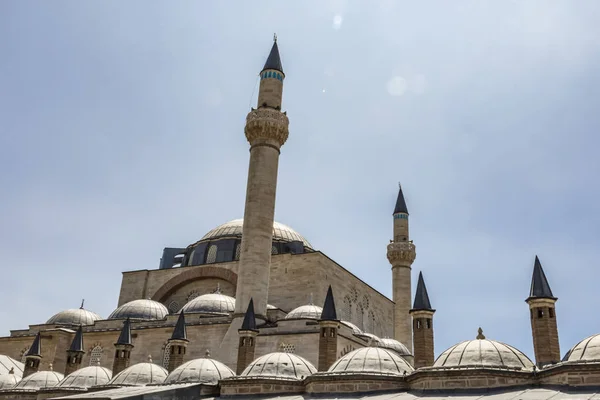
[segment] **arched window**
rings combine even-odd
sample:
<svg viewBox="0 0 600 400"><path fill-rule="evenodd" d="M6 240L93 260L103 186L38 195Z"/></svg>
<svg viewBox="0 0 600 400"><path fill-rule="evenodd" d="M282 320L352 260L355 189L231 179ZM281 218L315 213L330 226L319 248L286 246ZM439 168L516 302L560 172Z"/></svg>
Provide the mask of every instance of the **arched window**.
<svg viewBox="0 0 600 400"><path fill-rule="evenodd" d="M365 326L366 331L370 333L372 333L376 335L375 330L375 318L374 314L372 310L369 310L367 314L367 318Z"/></svg>
<svg viewBox="0 0 600 400"><path fill-rule="evenodd" d="M101 360L103 353L103 348L99 345L97 345L91 350L90 355L90 366L99 365L100 365Z"/></svg>
<svg viewBox="0 0 600 400"><path fill-rule="evenodd" d="M188 294L187 299L188 302L193 299L201 295L200 294L197 290L193 290Z"/></svg>
<svg viewBox="0 0 600 400"><path fill-rule="evenodd" d="M164 368L168 368L170 357L171 348L171 344L167 343L164 347L163 354L163 358L162 365Z"/></svg>
<svg viewBox="0 0 600 400"><path fill-rule="evenodd" d="M357 313L356 318L356 324L361 330L365 331L364 316L364 310L363 305L359 303L356 308Z"/></svg>
<svg viewBox="0 0 600 400"><path fill-rule="evenodd" d="M180 309L181 308L178 302L176 301L171 301L168 306L170 313L177 313Z"/></svg>
<svg viewBox="0 0 600 400"><path fill-rule="evenodd" d="M211 263L215 263L217 254L217 246L215 245L211 245L208 250L208 252L206 262L207 264Z"/></svg>
<svg viewBox="0 0 600 400"><path fill-rule="evenodd" d="M343 300L343 304L342 317L345 321L352 322L352 303L350 297L351 296L346 295Z"/></svg>

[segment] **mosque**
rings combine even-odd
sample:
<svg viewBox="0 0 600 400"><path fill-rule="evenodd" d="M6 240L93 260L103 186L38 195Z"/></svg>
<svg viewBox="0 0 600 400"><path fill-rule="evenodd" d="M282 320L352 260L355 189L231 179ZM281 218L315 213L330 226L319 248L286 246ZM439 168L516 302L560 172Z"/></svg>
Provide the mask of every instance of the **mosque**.
<svg viewBox="0 0 600 400"><path fill-rule="evenodd" d="M0 400L89 399L116 399L273 398L295 400L314 397L329 399L351 397L371 399L458 398L522 399L527 400L600 398L600 334L583 339L561 357L554 295L538 257L534 260L530 293L525 300L529 309L535 361L511 345L487 338L482 330L434 357L434 310L421 272L413 295L410 281L417 248L409 236L409 212L401 187L395 204L390 205L392 228L386 255L391 265L392 299L388 298L325 255L295 230L273 220L280 150L288 138L288 117L281 107L285 77L276 40L261 72L257 106L246 117L245 136L251 146L244 217L218 226L187 247L165 248L158 268L123 272L118 307L106 318L82 307L62 311L25 329L11 330L10 336L0 338Z"/></svg>

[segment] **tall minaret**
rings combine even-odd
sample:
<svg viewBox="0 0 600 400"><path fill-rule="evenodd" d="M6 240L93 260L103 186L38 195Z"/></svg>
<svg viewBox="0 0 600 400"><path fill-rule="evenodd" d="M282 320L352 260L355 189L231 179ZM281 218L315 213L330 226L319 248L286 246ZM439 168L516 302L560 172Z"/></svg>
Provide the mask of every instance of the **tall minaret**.
<svg viewBox="0 0 600 400"><path fill-rule="evenodd" d="M415 259L416 255L415 246L409 239L409 228L408 219L409 215L401 186L400 185L396 204L393 213L393 226L394 238L387 247L387 257L392 266L393 300L395 304L394 309L394 338L402 343L412 352L412 329L411 318L409 314L411 307L411 266Z"/></svg>
<svg viewBox="0 0 600 400"><path fill-rule="evenodd" d="M251 110L246 119L245 134L250 146L250 157L244 218L236 295L236 316L241 317L245 314L245 308L253 298L257 320L266 320L266 312L270 267L278 166L280 148L288 139L288 118L281 108L284 75L275 36L274 43L267 60L260 74L260 86L258 98L258 108Z"/></svg>

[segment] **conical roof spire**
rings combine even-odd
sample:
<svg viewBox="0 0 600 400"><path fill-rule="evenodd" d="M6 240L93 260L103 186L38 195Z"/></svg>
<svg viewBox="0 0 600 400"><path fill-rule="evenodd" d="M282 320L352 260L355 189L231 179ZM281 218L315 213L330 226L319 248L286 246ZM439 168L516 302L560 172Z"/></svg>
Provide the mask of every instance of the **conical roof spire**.
<svg viewBox="0 0 600 400"><path fill-rule="evenodd" d="M271 69L272 70L276 70L283 73L283 70L281 61L277 44L277 38L275 34L274 38L274 42L272 48L264 66L262 71Z"/></svg>
<svg viewBox="0 0 600 400"><path fill-rule="evenodd" d="M83 335L82 326L80 325L76 332L73 340L70 346L69 351L72 352L84 352L83 339Z"/></svg>
<svg viewBox="0 0 600 400"><path fill-rule="evenodd" d="M246 312L244 318L242 325L240 330L257 330L256 325L256 321L253 302L253 299L251 298Z"/></svg>
<svg viewBox="0 0 600 400"><path fill-rule="evenodd" d="M171 340L187 340L187 334L185 318L183 309L181 310L175 327L172 336L171 335Z"/></svg>
<svg viewBox="0 0 600 400"><path fill-rule="evenodd" d="M131 323L129 318L127 318L124 323L120 334L118 339L116 343L118 345L132 345L131 328Z"/></svg>
<svg viewBox="0 0 600 400"><path fill-rule="evenodd" d="M544 272L541 264L537 255L536 255L535 259L530 291L529 299L536 298L540 298L557 299L554 297Z"/></svg>
<svg viewBox="0 0 600 400"><path fill-rule="evenodd" d="M41 334L42 333L38 332L31 346L25 356L36 356L41 357Z"/></svg>
<svg viewBox="0 0 600 400"><path fill-rule="evenodd" d="M416 292L414 301L413 306L413 310L418 311L416 310L421 310L434 311L431 306L424 280L422 272L419 273L419 274Z"/></svg>
<svg viewBox="0 0 600 400"><path fill-rule="evenodd" d="M338 320L336 311L334 297L333 298L332 288L330 284L329 286L324 304L322 313L320 319L324 321L336 321Z"/></svg>
<svg viewBox="0 0 600 400"><path fill-rule="evenodd" d="M407 206L404 197L401 185L399 183L399 190L397 199L393 214L402 213L408 214Z"/></svg>

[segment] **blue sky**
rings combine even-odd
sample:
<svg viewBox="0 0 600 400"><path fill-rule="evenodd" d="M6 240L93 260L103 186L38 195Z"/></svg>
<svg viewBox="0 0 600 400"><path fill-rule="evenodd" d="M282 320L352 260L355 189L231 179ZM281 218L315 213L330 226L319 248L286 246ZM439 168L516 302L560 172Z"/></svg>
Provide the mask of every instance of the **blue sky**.
<svg viewBox="0 0 600 400"><path fill-rule="evenodd" d="M164 246L184 246L197 240L213 227L243 214L249 148L243 134L245 116L255 102L257 78L277 31L285 74L284 107L290 119L290 137L281 152L276 219L295 228L323 252L387 295L391 295L390 268L386 258L398 181L402 182L411 216L411 235L418 249L413 278L422 270L435 308L436 355L458 341L474 338L480 325L488 337L512 344L534 357L526 303L534 257L538 253L558 301L557 312L562 353L582 338L600 332L598 280L600 222L598 197L600 105L600 3L593 1L556 1L365 2L340 0L294 2L0 1L0 188L0 263L4 277L0 297L0 334L41 322L62 309L78 307L82 297L88 308L106 317L116 306L122 270L156 269Z"/></svg>

